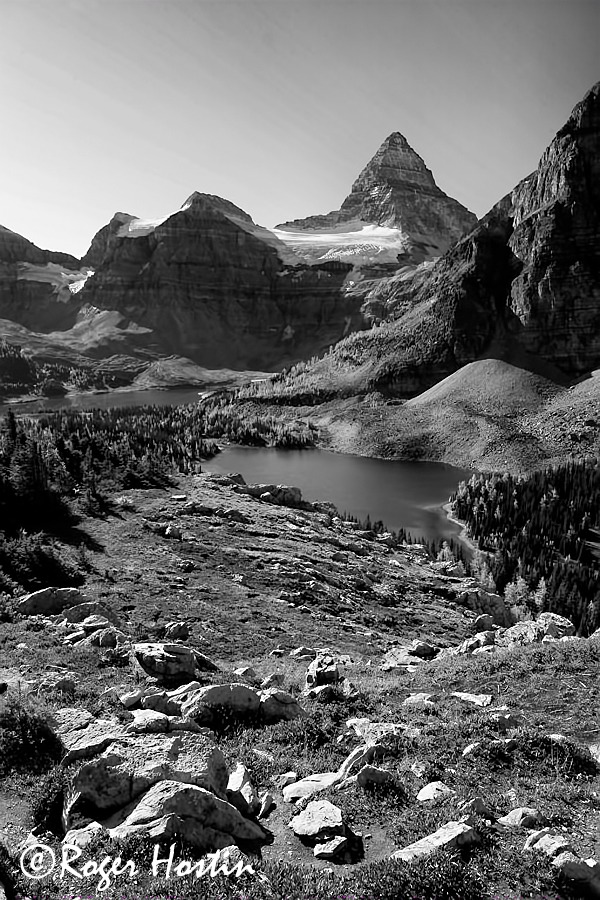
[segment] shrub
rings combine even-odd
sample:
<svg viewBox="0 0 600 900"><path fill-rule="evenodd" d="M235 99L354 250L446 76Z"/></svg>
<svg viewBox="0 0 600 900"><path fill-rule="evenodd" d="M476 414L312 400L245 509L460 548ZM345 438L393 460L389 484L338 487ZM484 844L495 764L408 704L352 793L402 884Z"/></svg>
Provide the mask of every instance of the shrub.
<svg viewBox="0 0 600 900"><path fill-rule="evenodd" d="M58 762L64 754L64 746L47 722L39 715L18 701L9 699L0 712L0 777L4 777L12 772L25 772L40 773L45 771L54 763Z"/></svg>

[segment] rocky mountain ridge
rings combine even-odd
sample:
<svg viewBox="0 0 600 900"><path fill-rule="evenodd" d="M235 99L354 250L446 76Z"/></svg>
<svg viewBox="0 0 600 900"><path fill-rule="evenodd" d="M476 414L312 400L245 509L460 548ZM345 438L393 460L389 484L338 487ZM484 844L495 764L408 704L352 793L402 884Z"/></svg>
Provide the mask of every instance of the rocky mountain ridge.
<svg viewBox="0 0 600 900"><path fill-rule="evenodd" d="M432 174L422 159L410 146L402 134L395 132L389 135L357 178L339 210L323 215L287 222L276 227L282 231L323 231L334 230L346 223L364 223L397 229L404 240L404 251L400 254L404 262L417 261L439 255L475 225L476 216L438 188Z"/></svg>
<svg viewBox="0 0 600 900"><path fill-rule="evenodd" d="M347 338L311 368L301 369L302 392L324 386L342 393L378 390L401 398L417 394L502 344L519 347L557 367L565 377L582 376L600 365L600 206L598 191L600 159L600 82L586 94L545 152L536 171L521 182L434 264L406 277L381 278L372 300L385 323L380 327ZM293 378L289 379L289 394L294 394Z"/></svg>
<svg viewBox="0 0 600 900"><path fill-rule="evenodd" d="M49 254L6 230L0 236L0 254L12 267L0 297L0 315L5 321L4 334L34 356L64 362L70 353L90 358L133 357L118 373L123 378L135 367L134 360L156 360L166 355L182 357L209 369L273 370L320 353L347 334L367 327L374 317L363 309L366 288L404 265L438 254L474 221L474 217L437 188L430 172L400 134L392 133L358 178L335 220L327 221L332 233L303 235L257 226L249 215L229 201L211 194L194 192L177 212L158 220L144 220L120 211L96 234L81 261L59 254Z"/></svg>

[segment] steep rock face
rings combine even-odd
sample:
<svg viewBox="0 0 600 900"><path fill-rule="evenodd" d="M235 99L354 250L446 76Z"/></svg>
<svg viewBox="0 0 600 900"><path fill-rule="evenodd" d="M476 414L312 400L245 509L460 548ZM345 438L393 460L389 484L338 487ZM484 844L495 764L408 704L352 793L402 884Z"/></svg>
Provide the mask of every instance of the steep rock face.
<svg viewBox="0 0 600 900"><path fill-rule="evenodd" d="M70 255L41 249L20 235L0 225L0 319L8 319L30 328L43 331L58 327L69 327L75 320L78 304L72 301L72 292L68 287L85 276L80 270L79 261Z"/></svg>
<svg viewBox="0 0 600 900"><path fill-rule="evenodd" d="M93 238L90 246L88 250L81 260L81 264L90 267L94 269L99 266L107 254L112 248L123 226L128 224L136 218L129 214L118 212L117 211L109 223L99 230Z"/></svg>
<svg viewBox="0 0 600 900"><path fill-rule="evenodd" d="M286 264L290 252L269 232L255 225L248 215L228 201L210 195L194 193L179 211L162 221L152 223L118 216L96 236L85 259L101 261L81 292L81 300L99 309L116 309L126 319L151 330L147 346L159 353L178 353L211 368L270 368L314 354L363 324L358 299L344 297L341 287L351 267L337 262L314 266Z"/></svg>
<svg viewBox="0 0 600 900"><path fill-rule="evenodd" d="M508 244L522 264L522 272L511 284L509 306L523 325L522 340L528 347L554 360L563 370L574 373L584 372L600 364L600 83L597 83L575 108L567 122L546 150L535 173L516 187L512 197L512 213L514 229Z"/></svg>
<svg viewBox="0 0 600 900"><path fill-rule="evenodd" d="M325 231L356 221L395 228L407 237L405 258L439 255L476 224L476 216L438 188L432 174L422 159L410 146L402 134L395 132L386 139L353 184L351 191L342 204L341 208L326 215L288 222L277 227L286 230L318 230Z"/></svg>

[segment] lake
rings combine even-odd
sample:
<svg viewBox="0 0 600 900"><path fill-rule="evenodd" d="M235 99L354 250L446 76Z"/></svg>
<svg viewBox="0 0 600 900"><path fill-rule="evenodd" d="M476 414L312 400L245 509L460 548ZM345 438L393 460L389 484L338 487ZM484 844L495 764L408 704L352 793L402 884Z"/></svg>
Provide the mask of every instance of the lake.
<svg viewBox="0 0 600 900"><path fill-rule="evenodd" d="M449 521L441 507L456 488L459 481L471 477L471 472L441 463L386 460L335 453L323 450L282 450L267 448L228 446L218 456L202 465L205 471L219 473L240 472L248 482L285 484L299 486L306 500L330 500L341 512L346 511L361 519L369 515L372 521L382 520L387 527L396 530L404 528L416 538L423 537L436 540L456 538L461 529Z"/></svg>
<svg viewBox="0 0 600 900"><path fill-rule="evenodd" d="M459 481L471 476L471 472L441 463L385 460L334 453L323 450L281 450L266 448L226 446L221 454L203 465L205 472L240 472L247 482L279 483L299 486L306 500L330 500L339 509L364 520L369 514L372 521L382 520L389 529L406 529L417 539L441 540L459 536L460 528L448 520L441 507L456 488ZM17 413L32 413L47 410L139 405L165 405L197 402L198 388L184 388L171 390L127 391L42 400L17 404L0 405L0 416L10 407Z"/></svg>

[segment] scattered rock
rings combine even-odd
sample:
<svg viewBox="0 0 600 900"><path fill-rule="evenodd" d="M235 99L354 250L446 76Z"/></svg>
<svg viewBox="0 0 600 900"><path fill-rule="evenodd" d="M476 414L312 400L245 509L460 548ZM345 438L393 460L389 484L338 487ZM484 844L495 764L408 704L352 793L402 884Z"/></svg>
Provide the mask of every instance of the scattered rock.
<svg viewBox="0 0 600 900"><path fill-rule="evenodd" d="M337 835L324 843L318 843L314 848L313 854L316 859L333 860L344 852L348 847L349 842L347 837L341 835Z"/></svg>
<svg viewBox="0 0 600 900"><path fill-rule="evenodd" d="M456 792L440 781L435 781L429 783L420 790L417 795L417 800L420 802L434 801L456 795Z"/></svg>
<svg viewBox="0 0 600 900"><path fill-rule="evenodd" d="M271 723L281 721L289 721L305 715L305 711L295 698L292 695L277 688L270 688L257 692L260 699L259 710L265 722Z"/></svg>
<svg viewBox="0 0 600 900"><path fill-rule="evenodd" d="M76 588L64 588L48 587L28 594L18 601L17 608L18 612L24 615L48 615L57 614L68 608L77 605L81 600L81 592Z"/></svg>
<svg viewBox="0 0 600 900"><path fill-rule="evenodd" d="M497 820L502 825L510 827L520 827L530 829L536 829L542 827L546 824L547 820L537 809L525 807L519 807L512 810L506 815Z"/></svg>
<svg viewBox="0 0 600 900"><path fill-rule="evenodd" d="M116 815L105 823L113 839L125 839L137 834L146 836L155 841L179 838L201 850L210 851L227 847L237 841L263 843L267 840L267 834L260 825L243 817L233 805L201 787L170 780L162 780L153 786L130 808Z"/></svg>
<svg viewBox="0 0 600 900"><path fill-rule="evenodd" d="M337 835L344 835L345 829L342 818L342 813L340 809L328 801L311 801L303 811L293 817L289 825L297 836L322 842Z"/></svg>
<svg viewBox="0 0 600 900"><path fill-rule="evenodd" d="M463 848L469 847L479 842L479 836L473 827L463 822L449 822L435 832L392 854L392 858L409 862L429 855L435 851L443 848L448 849L456 847Z"/></svg>
<svg viewBox="0 0 600 900"><path fill-rule="evenodd" d="M125 737L113 741L98 758L83 764L72 779L72 787L66 802L63 820L67 829L75 812L82 804L97 811L99 815L125 807L155 784L164 780L195 785L204 788L225 800L228 781L228 774L223 754L208 737L200 734L181 733L175 736L158 734L147 735L142 738Z"/></svg>
<svg viewBox="0 0 600 900"><path fill-rule="evenodd" d="M537 852L541 852L550 857L554 857L563 852L568 851L572 851L572 847L566 837L562 835L555 835L551 834L548 828L543 828L532 833L527 839L523 849Z"/></svg>
<svg viewBox="0 0 600 900"><path fill-rule="evenodd" d="M237 763L235 767L230 774L227 786L227 800L231 803L244 815L255 815L260 808L260 802L249 773L246 767L241 763Z"/></svg>
<svg viewBox="0 0 600 900"><path fill-rule="evenodd" d="M245 667L240 667L234 670L234 674L237 678L244 679L249 682L258 683L260 679L255 670L250 666L243 666Z"/></svg>
<svg viewBox="0 0 600 900"><path fill-rule="evenodd" d="M492 704L492 695L486 694L473 694L465 692L456 691L451 693L452 696L465 702L481 707L486 707Z"/></svg>
<svg viewBox="0 0 600 900"><path fill-rule="evenodd" d="M165 640L169 641L186 640L190 637L190 629L188 623L181 621L176 622L169 622L165 627Z"/></svg>
<svg viewBox="0 0 600 900"><path fill-rule="evenodd" d="M318 654L308 668L306 675L306 689L316 688L320 686L335 684L341 681L342 676L337 662L334 657L329 654Z"/></svg>
<svg viewBox="0 0 600 900"><path fill-rule="evenodd" d="M479 614L473 622L473 630L474 634L481 632L491 631L494 623L494 619L492 615L488 614Z"/></svg>
<svg viewBox="0 0 600 900"><path fill-rule="evenodd" d="M160 643L140 643L134 644L132 649L134 657L146 674L156 678L161 682L168 683L190 681L194 676L197 668L208 668L212 670L217 670L217 666L201 654L187 646L175 643Z"/></svg>
<svg viewBox="0 0 600 900"><path fill-rule="evenodd" d="M308 776L283 788L283 796L285 801L290 803L295 802L301 799L308 798L321 791L331 787L341 780L339 772L326 772Z"/></svg>

